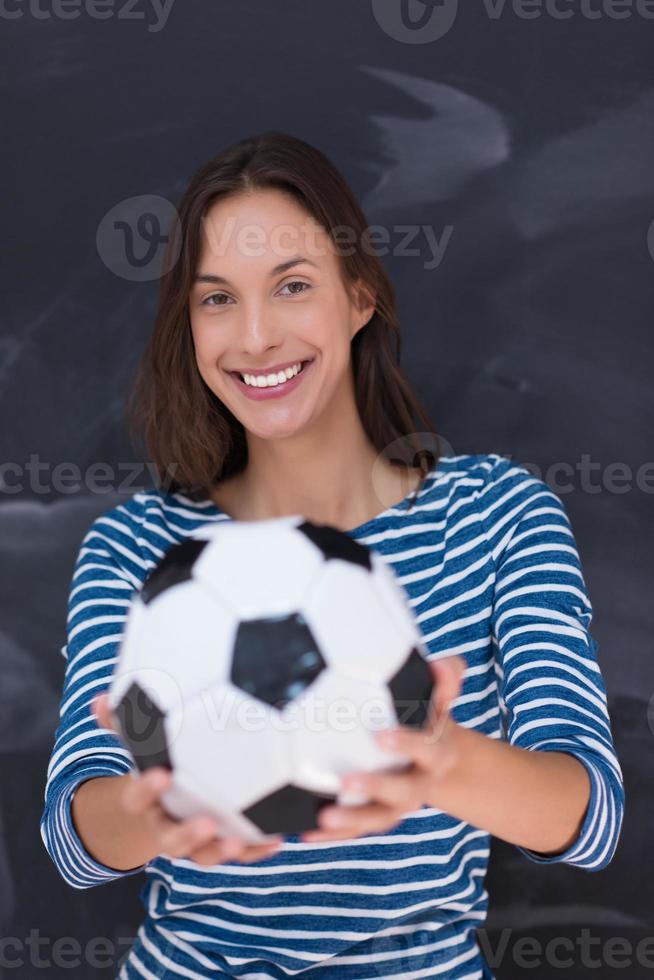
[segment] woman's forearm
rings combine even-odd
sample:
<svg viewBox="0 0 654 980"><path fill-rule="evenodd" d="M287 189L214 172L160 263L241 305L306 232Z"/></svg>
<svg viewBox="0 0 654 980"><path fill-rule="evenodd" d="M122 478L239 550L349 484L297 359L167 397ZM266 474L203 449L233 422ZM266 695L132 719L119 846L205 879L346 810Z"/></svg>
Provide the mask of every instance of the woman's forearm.
<svg viewBox="0 0 654 980"><path fill-rule="evenodd" d="M546 855L562 853L574 843L581 829L590 797L590 778L584 765L572 755L563 752L528 750L488 736L450 721L460 751L459 762L438 784L430 804L503 840Z"/></svg>
<svg viewBox="0 0 654 980"><path fill-rule="evenodd" d="M459 751L459 762L437 785L432 798L425 802L510 843L547 855L564 852L578 838L590 797L590 781L584 765L570 754L550 751L531 751L488 736L450 721ZM131 775L92 778L80 784L73 797L71 811L77 832L88 853L98 861L116 870L132 870L152 860L158 852L140 817L130 815L120 808L119 798L124 782Z"/></svg>
<svg viewBox="0 0 654 980"><path fill-rule="evenodd" d="M131 816L120 807L119 798L126 780L131 778L130 773L119 776L107 776L90 778L79 785L72 798L71 811L76 830L86 849L95 860L116 870L132 870L152 860L156 855L151 835L144 825L141 815Z"/></svg>

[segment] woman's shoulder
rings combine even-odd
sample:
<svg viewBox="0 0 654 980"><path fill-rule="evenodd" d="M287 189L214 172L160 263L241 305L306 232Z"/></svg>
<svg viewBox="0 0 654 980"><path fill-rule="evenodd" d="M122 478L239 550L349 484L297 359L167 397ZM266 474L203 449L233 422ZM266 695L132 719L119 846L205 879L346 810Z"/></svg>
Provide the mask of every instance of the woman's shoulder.
<svg viewBox="0 0 654 980"><path fill-rule="evenodd" d="M514 471L519 475L530 476L528 469L515 463L508 457L495 452L473 453L442 455L431 472L432 478L431 485L435 487L448 484L481 489L501 480L509 473Z"/></svg>
<svg viewBox="0 0 654 980"><path fill-rule="evenodd" d="M478 486L485 491L500 484L510 485L536 483L543 485L543 481L529 465L517 462L510 457L495 452L442 456L433 471L436 483L440 481L453 482L461 482L472 487Z"/></svg>
<svg viewBox="0 0 654 980"><path fill-rule="evenodd" d="M533 508L542 504L561 513L565 521L565 513L562 503L557 495L533 468L496 452L442 456L434 470L432 483L427 487L425 501L433 494L435 502L438 495L447 497L460 515L460 507L474 509L488 531L495 533L528 505Z"/></svg>
<svg viewBox="0 0 654 980"><path fill-rule="evenodd" d="M563 501L542 476L539 466L517 462L509 457L496 453L488 453L469 458L465 467L470 475L463 481L474 483L471 492L475 509L483 527L495 562L499 559L518 530L533 536L538 535L541 542L555 543L565 539L568 543L573 537L571 520Z"/></svg>
<svg viewBox="0 0 654 980"><path fill-rule="evenodd" d="M82 555L93 549L108 554L121 566L129 566L132 571L144 575L154 566L173 545L191 534L198 526L216 519L216 512L211 501L206 499L197 499L180 491L170 491L156 486L128 495L124 495L92 519L84 534L80 549Z"/></svg>
<svg viewBox="0 0 654 980"><path fill-rule="evenodd" d="M157 487L152 487L124 497L96 517L94 524L104 523L109 527L114 526L117 530L122 526L128 533L146 535L150 532L156 532L158 524L182 528L186 521L194 523L210 518L215 509L211 498L197 496L180 490L172 491Z"/></svg>

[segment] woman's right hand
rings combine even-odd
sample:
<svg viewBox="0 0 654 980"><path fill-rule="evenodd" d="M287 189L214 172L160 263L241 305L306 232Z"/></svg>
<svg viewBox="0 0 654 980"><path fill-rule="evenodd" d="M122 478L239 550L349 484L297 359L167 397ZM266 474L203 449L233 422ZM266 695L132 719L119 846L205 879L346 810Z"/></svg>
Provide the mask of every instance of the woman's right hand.
<svg viewBox="0 0 654 980"><path fill-rule="evenodd" d="M151 835L158 853L165 856L186 858L203 865L208 865L231 861L250 863L265 859L277 851L284 839L279 834L274 841L256 845L248 844L236 837L218 838L218 823L208 815L184 819L177 819L170 816L160 802L161 794L172 784L172 773L164 767L153 767L143 772L131 771L125 779L123 791L120 800L125 812L133 816L140 816ZM96 697L91 706L99 725L104 728L115 731L108 702L108 696L104 694Z"/></svg>

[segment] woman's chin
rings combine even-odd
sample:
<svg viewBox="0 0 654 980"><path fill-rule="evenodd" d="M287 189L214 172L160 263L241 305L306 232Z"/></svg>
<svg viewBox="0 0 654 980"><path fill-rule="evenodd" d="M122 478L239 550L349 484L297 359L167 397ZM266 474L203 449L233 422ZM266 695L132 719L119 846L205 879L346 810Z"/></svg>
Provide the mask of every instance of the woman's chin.
<svg viewBox="0 0 654 980"><path fill-rule="evenodd" d="M300 433L304 427L304 422L300 422L297 418L282 420L269 420L267 424L263 424L259 421L255 424L246 419L241 419L242 424L249 434L257 438L266 440L288 438Z"/></svg>

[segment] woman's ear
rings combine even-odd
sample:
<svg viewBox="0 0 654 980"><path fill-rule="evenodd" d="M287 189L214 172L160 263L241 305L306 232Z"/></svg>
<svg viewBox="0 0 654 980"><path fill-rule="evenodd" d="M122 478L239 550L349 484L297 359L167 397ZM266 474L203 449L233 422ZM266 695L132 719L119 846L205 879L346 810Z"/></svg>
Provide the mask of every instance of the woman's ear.
<svg viewBox="0 0 654 980"><path fill-rule="evenodd" d="M360 278L352 287L353 302L357 311L352 334L352 339L360 329L368 323L374 314L376 309L376 298L369 288Z"/></svg>

